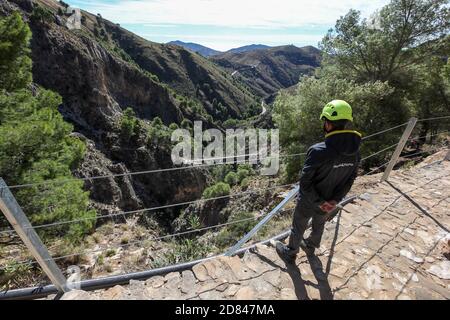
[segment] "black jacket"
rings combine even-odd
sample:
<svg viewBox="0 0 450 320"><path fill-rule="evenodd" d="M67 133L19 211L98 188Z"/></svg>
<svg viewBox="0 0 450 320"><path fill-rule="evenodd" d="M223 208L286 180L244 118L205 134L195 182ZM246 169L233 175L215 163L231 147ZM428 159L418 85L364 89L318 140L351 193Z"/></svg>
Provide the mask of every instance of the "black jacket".
<svg viewBox="0 0 450 320"><path fill-rule="evenodd" d="M314 145L308 150L307 155L300 179L300 199L307 201L312 206L320 206L323 202L333 200L340 202L350 190L356 177L360 160L360 154L359 150L361 141L361 136L357 131L343 130L341 131L334 131L327 135L325 141Z"/></svg>

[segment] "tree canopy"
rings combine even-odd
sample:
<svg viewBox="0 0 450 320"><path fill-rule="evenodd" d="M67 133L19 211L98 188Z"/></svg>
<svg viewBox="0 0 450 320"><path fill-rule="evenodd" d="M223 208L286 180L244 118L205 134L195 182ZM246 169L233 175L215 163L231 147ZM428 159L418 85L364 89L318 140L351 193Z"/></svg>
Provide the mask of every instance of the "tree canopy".
<svg viewBox="0 0 450 320"><path fill-rule="evenodd" d="M71 136L73 127L62 119L57 107L63 102L59 95L51 91L36 87L32 82L32 76L29 43L31 32L17 12L0 20L0 165L0 175L9 185L22 184L38 184L18 189L15 193L19 203L34 224L41 224L73 219L88 218L85 222L62 226L42 231L44 235L67 235L76 240L93 228L96 213L88 208L89 202L88 192L83 191L83 183L73 179L72 171L84 157L85 147L83 142ZM50 179L51 183L39 184Z"/></svg>
<svg viewBox="0 0 450 320"><path fill-rule="evenodd" d="M276 100L274 108L274 120L280 130L280 142L287 153L296 153L305 152L308 146L323 139L323 132L319 117L321 110L327 102L336 99L347 100L354 108L355 128L364 134L368 134L403 123L412 115L423 117L448 114L450 110L449 99L448 65L447 61L450 50L450 18L448 0L392 0L389 4L373 14L370 19L363 19L360 12L352 10L336 21L336 26L327 33L320 44L323 54L322 66L316 71L315 75L301 78L295 94L281 93ZM398 138L399 132L393 132L364 143L363 154L367 154L393 144ZM287 177L291 180L296 178L302 164L301 158L287 158ZM366 168L381 160L378 156L365 163ZM430 124L426 123L422 125L422 133L426 134Z"/></svg>

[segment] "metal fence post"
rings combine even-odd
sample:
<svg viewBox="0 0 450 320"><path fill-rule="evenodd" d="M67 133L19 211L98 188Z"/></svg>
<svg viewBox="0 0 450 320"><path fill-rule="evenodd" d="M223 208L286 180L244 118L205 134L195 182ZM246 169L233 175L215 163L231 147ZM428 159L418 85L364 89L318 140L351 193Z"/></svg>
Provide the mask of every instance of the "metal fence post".
<svg viewBox="0 0 450 320"><path fill-rule="evenodd" d="M225 256L231 256L238 250L256 233L276 214L292 200L298 194L299 190L299 186L297 186L292 190L291 190L287 196L266 216L249 232L241 239L231 248L225 253Z"/></svg>
<svg viewBox="0 0 450 320"><path fill-rule="evenodd" d="M66 279L63 274L50 255L47 249L33 228L31 224L5 182L1 177L0 180L0 209L21 239L42 268L51 281L60 292L65 292L69 291L67 286Z"/></svg>
<svg viewBox="0 0 450 320"><path fill-rule="evenodd" d="M395 151L392 156L390 161L381 179L381 182L389 180L388 179L390 174L398 160L398 159L406 144L418 120L417 118L411 118L400 140Z"/></svg>

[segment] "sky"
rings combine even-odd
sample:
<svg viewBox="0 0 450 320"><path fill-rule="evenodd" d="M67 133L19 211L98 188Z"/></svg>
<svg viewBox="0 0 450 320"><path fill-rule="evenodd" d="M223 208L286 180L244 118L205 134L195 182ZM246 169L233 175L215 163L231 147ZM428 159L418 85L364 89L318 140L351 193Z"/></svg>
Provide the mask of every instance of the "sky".
<svg viewBox="0 0 450 320"><path fill-rule="evenodd" d="M328 30L334 26L337 19L347 13L349 9L360 10L365 18L389 2L389 0L249 0L91 0L65 0L71 5L85 10L95 14L99 13L105 18L149 40L164 43L175 40L198 43L217 50L223 51L249 44L263 44L271 46L293 44L300 47L307 45L316 46Z"/></svg>

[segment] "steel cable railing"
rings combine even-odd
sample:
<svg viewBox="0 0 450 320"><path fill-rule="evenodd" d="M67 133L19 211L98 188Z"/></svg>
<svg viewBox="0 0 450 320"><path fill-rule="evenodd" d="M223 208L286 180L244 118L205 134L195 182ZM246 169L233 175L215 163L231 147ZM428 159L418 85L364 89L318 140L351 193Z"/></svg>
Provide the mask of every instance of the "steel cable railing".
<svg viewBox="0 0 450 320"><path fill-rule="evenodd" d="M188 205L212 201L227 199L242 196L259 192L264 191L273 190L281 188L293 186L295 184L286 184L272 187L264 188L259 188L233 194L205 199L200 199L192 201L178 203L160 206L137 210L121 212L107 215L77 219L66 221L52 223L43 225L33 226L32 229L38 229L69 224L82 222L92 220L103 219L115 217L122 217L126 215L135 214L139 214L147 212L161 210L175 207Z"/></svg>
<svg viewBox="0 0 450 320"><path fill-rule="evenodd" d="M100 176L83 178L69 179L62 181L51 180L33 184L27 184L12 186L8 188L17 188L26 187L58 182L63 183L67 181L75 181L108 178L162 172L207 167L214 165L221 165L234 164L239 162L232 163L223 163L185 167L181 167L135 172L121 174ZM153 211L178 206L182 206L204 201L209 201L235 197L245 194L250 194L256 192L261 189L257 189L246 192L220 197L208 199L202 199L194 201L168 205L126 212L122 212L93 218L92 219L99 219L111 217L123 216L124 214L141 213L148 211ZM154 238L147 239L123 245L121 246L128 246L141 243L145 241L156 241L179 236L187 234L205 231L260 218L262 214L254 217L203 228L195 229ZM77 220L66 221L32 227L33 229L37 229L85 221L90 219L75 219ZM398 128L405 126L407 124L404 124L394 127L375 133L362 139L365 140ZM362 159L363 162L368 159L391 149L398 144L395 144ZM74 254L52 258L58 260L78 255L93 253L91 252ZM262 189L269 190L286 187L295 185L291 184ZM296 154L279 156L281 158L285 157L300 156L306 155L306 153L300 153ZM450 116L444 117L424 119L418 121L430 121L439 119L450 118ZM387 165L388 162L362 176L365 176L374 172ZM5 234L14 233L14 230L0 231L0 235ZM449 131L444 131L431 136L438 135ZM233 156L235 158L253 155L245 155L241 156ZM261 161L266 159L273 158L273 156L259 160ZM206 160L214 160L218 158L212 158ZM107 250L106 248L99 251ZM22 262L24 263L29 264L29 262ZM38 262L30 262L33 264Z"/></svg>
<svg viewBox="0 0 450 320"><path fill-rule="evenodd" d="M55 180L48 180L34 183L22 184L8 186L9 189L13 189L54 184L60 184L78 181L85 181L103 179L150 174L168 172L181 170L198 169L221 165L229 165L247 163L249 162L245 159L241 161L223 162L208 164L204 164L188 166L174 167L159 169L141 171L113 174L69 179ZM258 157L254 161L260 162L268 159L272 159L277 157L281 158L290 157L297 157L306 155L308 153L301 153L269 156L259 159L260 153L250 154L236 155L224 157L219 157L203 159L196 159L192 160L193 164L197 161L207 162L212 161L253 157ZM362 140L364 141L387 132L400 128L407 125L407 122L366 136ZM422 119L418 120L418 122L429 121L450 118L450 116L445 117ZM1 189L6 187L0 187Z"/></svg>
<svg viewBox="0 0 450 320"><path fill-rule="evenodd" d="M196 203L217 200L240 196L259 191L258 189L226 196L205 199L201 199L193 201L172 204L137 210L120 212L107 215L77 219L35 226L32 229L38 229L69 224L82 222L92 220L111 218L132 214L137 214L180 206L188 205ZM137 172L133 172L128 174L123 174L92 177L84 179L97 179L109 177L115 177L129 175L133 175L155 172L162 172L170 169L160 169L158 170ZM397 126L383 130L365 137L367 139L392 130L405 126L407 124L402 124ZM380 154L396 146L395 144L362 159L361 162ZM372 173L380 169L389 163L388 162L367 173L368 174ZM0 232L1 235L14 233L14 230L6 230ZM27 184L12 186L10 188L17 187L24 187L37 184ZM284 156L299 156L307 154L305 153L298 153ZM292 185L277 186L276 188L287 187ZM209 160L215 160L222 159L224 158L210 158ZM254 156L258 154L248 154L247 156ZM181 168L170 168L173 169L183 169ZM194 167L185 167L189 169ZM264 190L269 190L272 188L266 189Z"/></svg>
<svg viewBox="0 0 450 320"><path fill-rule="evenodd" d="M70 179L54 180L48 180L40 182L24 184L14 185L8 186L8 189L14 189L38 186L43 186L53 184L62 184L71 182L82 181L86 181L122 177L133 176L150 174L168 172L183 170L199 169L222 165L247 164L250 162L246 159L242 159L244 160L238 161L217 163L211 164L206 164L189 166L181 167L174 167L162 169L158 169L142 171L131 172L116 174L104 175ZM296 153L298 154L281 155L277 155L269 156L259 159L253 159L258 163L270 159L288 157L299 157L307 154L305 153ZM251 157L259 155L257 154L245 154L243 155L238 155L232 157L234 158ZM213 158L203 159L200 161L213 161L223 159L227 159L225 158ZM7 187L0 187L1 189Z"/></svg>

